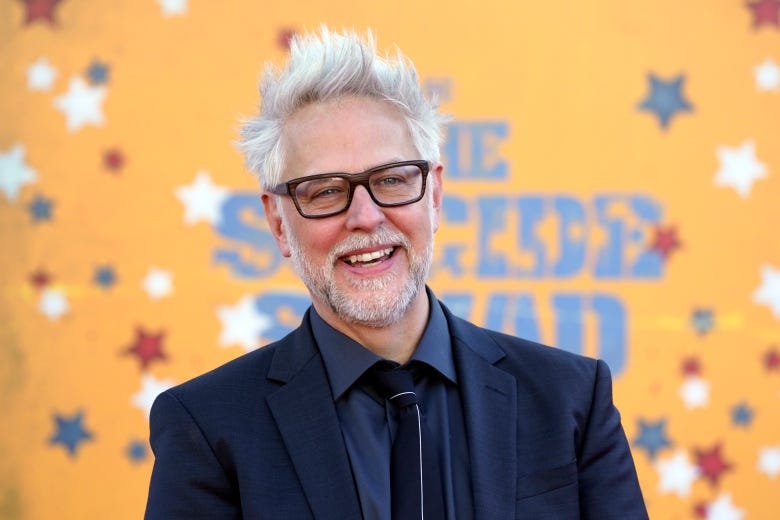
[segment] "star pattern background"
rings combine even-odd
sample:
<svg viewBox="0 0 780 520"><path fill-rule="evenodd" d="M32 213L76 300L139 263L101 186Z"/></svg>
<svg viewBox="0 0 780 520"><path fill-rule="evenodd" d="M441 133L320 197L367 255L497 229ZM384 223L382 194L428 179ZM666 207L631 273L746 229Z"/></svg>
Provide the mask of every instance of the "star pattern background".
<svg viewBox="0 0 780 520"><path fill-rule="evenodd" d="M239 118L253 114L258 102L256 85L263 61L281 63L294 33L326 23L334 27L375 28L383 51L397 45L413 58L425 89L436 94L456 125L506 123L508 137L499 143L484 142L485 162L506 161L507 180L458 179L455 164L445 165L446 192L468 201L463 222L443 222L437 236L437 261L453 267L434 271L431 284L437 293L472 286L477 297L472 320L484 323L490 293L531 294L543 303L559 291L608 292L619 295L628 315L626 365L614 374L614 392L652 518L773 518L780 509L780 253L776 237L780 196L780 0L672 1L615 4L604 0L568 4L565 10L531 2L394 2L311 1L306 9L238 0L225 7L186 0L98 3L81 0L0 0L4 44L0 48L0 281L0 516L11 510L19 518L135 518L142 517L153 457L148 445L148 414L154 398L166 389L269 342L296 325L301 310L284 298L306 294L290 268L278 258L264 226L256 179L246 172L234 145ZM604 281L586 269L570 277L479 278L468 256L459 256L453 244L477 245L481 222L472 197L478 194L515 198L530 193L583 200L588 225L570 231L587 246L587 264L614 232L620 237L626 261L649 252L662 275L639 282L622 277ZM662 216L644 224L621 208L621 229L607 229L588 202L596 192L648 196L662 204ZM552 260L558 255L559 229L552 217L540 236ZM554 311L541 304L536 310L541 331L555 330ZM585 354L598 356L594 330L585 329ZM270 304L260 296L270 291L281 297ZM510 228L501 247L515 246ZM458 150L474 149L449 135ZM430 24L446 14L447 24Z"/></svg>

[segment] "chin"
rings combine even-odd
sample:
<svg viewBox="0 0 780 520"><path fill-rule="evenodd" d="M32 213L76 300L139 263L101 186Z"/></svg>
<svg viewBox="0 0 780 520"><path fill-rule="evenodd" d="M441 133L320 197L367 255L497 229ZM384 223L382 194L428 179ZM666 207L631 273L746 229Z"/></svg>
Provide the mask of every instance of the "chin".
<svg viewBox="0 0 780 520"><path fill-rule="evenodd" d="M343 321L370 327L384 327L397 322L406 314L422 288L408 280L401 285L393 283L395 276L389 280L385 277L371 278L351 281L349 290L343 291L338 289L330 291L328 302L330 307Z"/></svg>

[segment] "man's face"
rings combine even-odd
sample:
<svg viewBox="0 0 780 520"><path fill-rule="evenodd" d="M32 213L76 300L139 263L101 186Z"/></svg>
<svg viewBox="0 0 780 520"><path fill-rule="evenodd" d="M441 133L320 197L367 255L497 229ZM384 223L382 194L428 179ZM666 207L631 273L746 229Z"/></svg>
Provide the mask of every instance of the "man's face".
<svg viewBox="0 0 780 520"><path fill-rule="evenodd" d="M423 289L432 259L433 236L437 228L441 199L441 164L433 164L428 178L425 197L417 203L393 208L383 208L376 205L363 186L356 187L350 207L343 213L321 219L307 219L300 216L290 199L264 194L263 199L267 218L282 253L292 259L294 268L310 291L315 307L322 316L347 323L381 327L397 321L411 308L424 312L427 304ZM351 97L307 106L295 113L285 125L283 139L286 161L282 181L314 174L339 172L356 173L375 166L396 161L420 159L400 113L391 104L365 98Z"/></svg>

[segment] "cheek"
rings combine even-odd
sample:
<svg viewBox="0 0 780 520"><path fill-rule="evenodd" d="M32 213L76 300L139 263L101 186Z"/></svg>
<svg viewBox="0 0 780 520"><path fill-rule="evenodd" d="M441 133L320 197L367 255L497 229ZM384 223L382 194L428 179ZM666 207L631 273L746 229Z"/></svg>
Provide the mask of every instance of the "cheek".
<svg viewBox="0 0 780 520"><path fill-rule="evenodd" d="M435 230L435 224L433 220L434 217L428 212L422 212L413 218L406 219L402 222L397 222L397 229L403 233L411 242L412 246L415 250L421 250L427 247L428 243L432 241Z"/></svg>
<svg viewBox="0 0 780 520"><path fill-rule="evenodd" d="M309 223L305 222L294 231L301 248L310 258L321 258L326 257L337 242L338 238L337 234L328 226L322 226L320 222Z"/></svg>

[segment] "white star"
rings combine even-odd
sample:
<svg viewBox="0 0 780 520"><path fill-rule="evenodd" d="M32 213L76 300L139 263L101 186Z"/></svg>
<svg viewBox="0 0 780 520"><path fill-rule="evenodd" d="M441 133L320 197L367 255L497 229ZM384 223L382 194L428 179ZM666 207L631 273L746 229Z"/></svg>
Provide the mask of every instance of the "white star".
<svg viewBox="0 0 780 520"><path fill-rule="evenodd" d="M66 115L68 132L74 132L89 124L96 126L103 126L104 118L101 105L106 96L107 92L103 86L90 86L80 76L73 76L70 81L68 92L55 99L55 107Z"/></svg>
<svg viewBox="0 0 780 520"><path fill-rule="evenodd" d="M229 194L228 190L213 183L208 172L202 170L197 173L192 184L181 186L176 189L176 196L185 206L184 222L189 225L202 221L218 226L221 221L221 206Z"/></svg>
<svg viewBox="0 0 780 520"><path fill-rule="evenodd" d="M776 446L769 446L761 448L759 455L758 470L774 480L776 478L780 475L780 445Z"/></svg>
<svg viewBox="0 0 780 520"><path fill-rule="evenodd" d="M248 352L258 348L260 339L271 325L270 318L256 309L254 297L244 296L233 306L218 306L216 313L223 327L218 341L224 348L238 343Z"/></svg>
<svg viewBox="0 0 780 520"><path fill-rule="evenodd" d="M680 389L680 394L687 408L692 409L702 407L708 404L709 400L709 383L706 381L695 376L691 376L684 382Z"/></svg>
<svg viewBox="0 0 780 520"><path fill-rule="evenodd" d="M689 495L693 481L699 476L700 471L698 467L690 463L686 451L681 449L666 459L660 460L656 463L656 470L660 473L659 486L659 492L663 494L670 493L674 493L683 499Z"/></svg>
<svg viewBox="0 0 780 520"><path fill-rule="evenodd" d="M753 141L749 138L740 147L732 148L722 146L718 147L717 154L720 164L720 168L717 173L715 179L716 186L733 187L741 197L745 198L750 194L753 182L767 176L767 167L757 160Z"/></svg>
<svg viewBox="0 0 780 520"><path fill-rule="evenodd" d="M756 88L760 91L771 91L775 92L780 91L780 67L771 58L767 58L766 60L754 68L754 73Z"/></svg>
<svg viewBox="0 0 780 520"><path fill-rule="evenodd" d="M175 383L171 380L165 379L157 379L153 376L145 373L142 377L142 385L140 390L131 397L131 404L145 413L148 420L153 402L158 395L168 389L174 386Z"/></svg>
<svg viewBox="0 0 780 520"><path fill-rule="evenodd" d="M170 16L183 15L187 13L187 8L188 0L158 0L158 4L160 5L163 16Z"/></svg>
<svg viewBox="0 0 780 520"><path fill-rule="evenodd" d="M777 269L770 265L763 265L761 271L762 281L760 286L753 294L753 301L758 304L763 304L771 308L773 315L780 320L780 269Z"/></svg>
<svg viewBox="0 0 780 520"><path fill-rule="evenodd" d="M152 267L147 274L142 283L142 286L152 300L157 300L167 296L172 292L172 273L169 271L155 267Z"/></svg>
<svg viewBox="0 0 780 520"><path fill-rule="evenodd" d="M735 507L732 501L730 494L724 492L719 495L716 500L709 505L707 509L706 520L741 520L744 516L744 511Z"/></svg>
<svg viewBox="0 0 780 520"><path fill-rule="evenodd" d="M8 152L0 152L0 189L9 201L14 201L18 196L20 190L23 185L30 184L37 180L37 172L25 163L25 151L24 146L20 144L16 144Z"/></svg>
<svg viewBox="0 0 780 520"><path fill-rule="evenodd" d="M29 90L36 91L50 91L58 74L57 70L44 58L40 58L27 68L27 83Z"/></svg>
<svg viewBox="0 0 780 520"><path fill-rule="evenodd" d="M52 320L57 320L69 311L69 305L64 292L58 289L52 288L48 288L43 291L40 298L38 308L40 312Z"/></svg>

